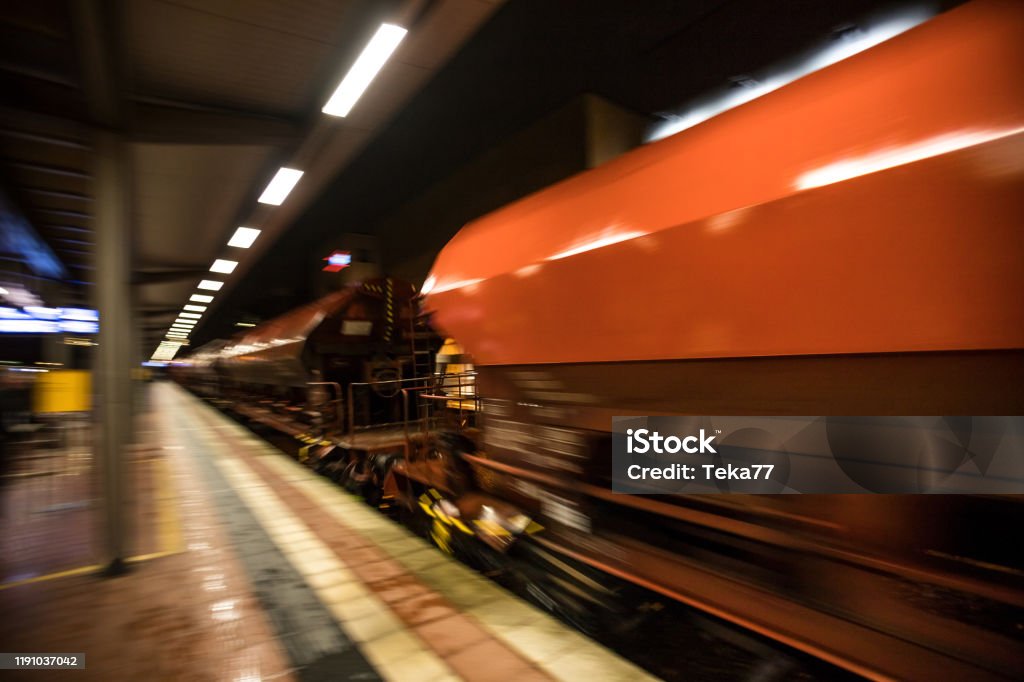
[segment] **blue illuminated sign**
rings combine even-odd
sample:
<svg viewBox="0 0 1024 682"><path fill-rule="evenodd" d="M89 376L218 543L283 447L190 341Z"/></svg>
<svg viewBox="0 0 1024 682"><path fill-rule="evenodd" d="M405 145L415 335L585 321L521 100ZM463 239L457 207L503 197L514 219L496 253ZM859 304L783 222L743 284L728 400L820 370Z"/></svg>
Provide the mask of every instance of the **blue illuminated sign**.
<svg viewBox="0 0 1024 682"><path fill-rule="evenodd" d="M69 333L92 334L98 333L98 314L96 310L80 308L54 308L39 306L27 306L21 309L0 306L0 333L44 334L51 333Z"/></svg>

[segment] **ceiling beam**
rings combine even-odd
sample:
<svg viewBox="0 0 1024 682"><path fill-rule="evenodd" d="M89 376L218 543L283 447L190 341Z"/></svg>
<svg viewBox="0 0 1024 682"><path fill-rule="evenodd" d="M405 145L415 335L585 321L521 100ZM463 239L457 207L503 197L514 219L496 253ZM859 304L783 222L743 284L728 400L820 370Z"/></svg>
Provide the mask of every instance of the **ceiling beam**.
<svg viewBox="0 0 1024 682"><path fill-rule="evenodd" d="M73 218L87 220L92 220L92 214L79 211L60 209L55 209L40 207L32 207L31 210L36 213L46 213L44 214L59 216L63 218Z"/></svg>
<svg viewBox="0 0 1024 682"><path fill-rule="evenodd" d="M181 311L179 307L170 308L168 307L164 307L158 308L150 307L139 310L139 315L146 318L152 318L161 317L174 319L173 318Z"/></svg>
<svg viewBox="0 0 1024 682"><path fill-rule="evenodd" d="M0 129L0 136L34 142L51 146L57 146L88 151L91 150L91 145L82 141L57 135L43 134L36 132L31 132L14 128L5 127Z"/></svg>
<svg viewBox="0 0 1024 682"><path fill-rule="evenodd" d="M134 142L169 144L200 144L282 146L292 145L301 138L302 130L299 124L283 117L240 111L189 103L147 99L147 101L133 101L130 134Z"/></svg>
<svg viewBox="0 0 1024 682"><path fill-rule="evenodd" d="M163 284L162 283L176 282L201 277L209 274L208 268L177 268L157 271L135 271L132 276L132 283L136 285Z"/></svg>
<svg viewBox="0 0 1024 682"><path fill-rule="evenodd" d="M38 227L43 230L60 230L82 234L91 234L94 230L78 226L65 225L50 223L39 223Z"/></svg>
<svg viewBox="0 0 1024 682"><path fill-rule="evenodd" d="M87 202L92 202L93 198L91 195L78 192L51 189L40 187L23 186L18 188L21 192L26 193L54 198L65 199Z"/></svg>
<svg viewBox="0 0 1024 682"><path fill-rule="evenodd" d="M2 158L0 161L8 166L22 170L66 177L70 177L87 180L91 179L91 174L78 169L31 162L10 158Z"/></svg>

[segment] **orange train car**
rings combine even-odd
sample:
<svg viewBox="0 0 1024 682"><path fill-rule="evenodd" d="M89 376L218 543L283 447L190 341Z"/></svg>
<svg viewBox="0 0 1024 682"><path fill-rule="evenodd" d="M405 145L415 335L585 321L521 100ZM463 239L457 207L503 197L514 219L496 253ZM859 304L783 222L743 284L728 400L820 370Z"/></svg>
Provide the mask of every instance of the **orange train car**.
<svg viewBox="0 0 1024 682"><path fill-rule="evenodd" d="M478 492L446 491L465 519L510 504L546 526L527 543L647 587L874 679L1013 676L1021 663L1013 631L973 625L929 600L942 589L993 613L1024 607L1019 561L990 528L1021 522L1020 504L1012 499L932 496L637 496L613 494L607 485L612 415L997 415L1024 414L1024 86L1024 3L977 0L948 11L898 36L675 135L536 193L469 224L441 251L424 285L425 306L441 331L457 339L474 361L483 406L479 433L448 455L471 463Z"/></svg>
<svg viewBox="0 0 1024 682"><path fill-rule="evenodd" d="M911 405L920 413L1019 413L1022 407L1020 350L1024 345L1020 292L1024 290L1022 161L1024 157L1024 13L1019 3L995 1L961 6L870 49L698 125L514 203L465 226L440 253L424 287L436 323L470 351L479 367L568 365L657 362L656 371L639 366L607 383L640 383L637 388L596 386L575 369L557 380L600 402L609 390L623 392L615 407L693 413L897 413ZM822 372L792 368L801 381L782 387L755 376L761 366L789 374L787 358L819 356ZM857 372L833 371L825 357L881 355L857 363ZM886 357L898 353L917 356L899 364ZM667 404L658 394L675 391Z"/></svg>

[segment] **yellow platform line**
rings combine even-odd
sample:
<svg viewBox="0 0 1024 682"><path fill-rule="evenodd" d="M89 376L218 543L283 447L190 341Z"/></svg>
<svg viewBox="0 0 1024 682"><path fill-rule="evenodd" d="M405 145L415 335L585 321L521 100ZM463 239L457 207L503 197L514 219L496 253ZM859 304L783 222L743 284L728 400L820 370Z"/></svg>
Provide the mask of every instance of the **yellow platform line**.
<svg viewBox="0 0 1024 682"><path fill-rule="evenodd" d="M139 563L178 554L184 551L183 531L180 518L175 505L176 497L171 480L170 465L165 457L144 460L155 464L154 476L156 490L157 532L159 551L133 556L126 559L126 563ZM0 591L29 584L99 572L104 566L97 564L93 564L0 584Z"/></svg>
<svg viewBox="0 0 1024 682"><path fill-rule="evenodd" d="M12 588L35 583L62 578L76 576L91 573L100 570L100 565L93 565L75 568L11 582L0 584L0 591Z"/></svg>
<svg viewBox="0 0 1024 682"><path fill-rule="evenodd" d="M105 567L97 564L65 570L15 581L0 584L0 591L30 584L93 573L97 573ZM126 559L126 563L139 563L180 553L180 551L165 551L133 556Z"/></svg>

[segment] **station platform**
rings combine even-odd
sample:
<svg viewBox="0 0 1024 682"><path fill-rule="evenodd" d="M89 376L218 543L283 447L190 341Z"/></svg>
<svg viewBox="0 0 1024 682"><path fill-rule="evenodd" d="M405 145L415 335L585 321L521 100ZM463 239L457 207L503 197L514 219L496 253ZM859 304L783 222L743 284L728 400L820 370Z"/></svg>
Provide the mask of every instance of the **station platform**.
<svg viewBox="0 0 1024 682"><path fill-rule="evenodd" d="M369 680L643 680L651 677L641 669L514 596L280 452L175 384L163 382L147 386L146 411L138 419L138 475L132 478L135 500L135 552L127 575L103 578L80 538L90 533L88 525L48 521L17 542L68 548L64 553L40 552L15 559L5 545L4 581L0 588L0 650L11 652L84 652L86 670L11 673L14 679ZM16 484L5 491L8 518L21 492Z"/></svg>

